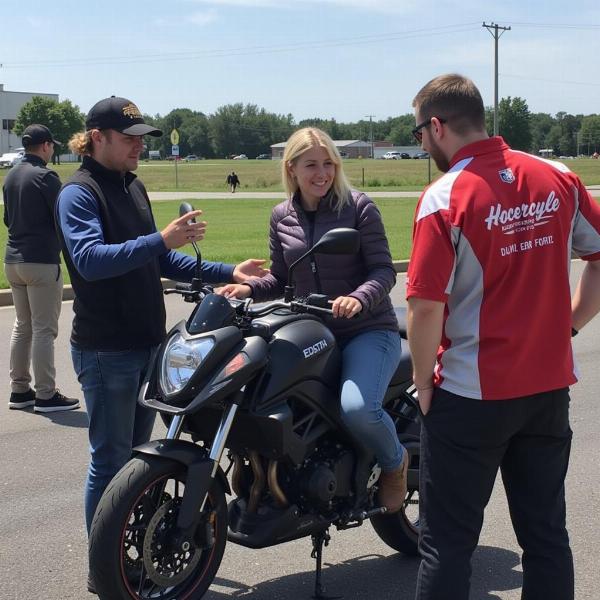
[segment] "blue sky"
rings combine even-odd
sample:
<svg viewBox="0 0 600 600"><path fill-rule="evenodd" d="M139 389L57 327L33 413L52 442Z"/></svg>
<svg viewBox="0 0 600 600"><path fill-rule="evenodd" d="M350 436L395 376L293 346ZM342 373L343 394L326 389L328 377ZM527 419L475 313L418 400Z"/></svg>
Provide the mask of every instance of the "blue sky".
<svg viewBox="0 0 600 600"><path fill-rule="evenodd" d="M143 112L162 115L179 106L211 113L221 105L236 102L253 103L279 114L291 113L297 120L313 116L352 122L373 114L376 120L412 111L411 100L420 87L437 73L460 72L474 79L482 92L486 105L493 105L493 37L480 25L485 21L513 27L500 38L500 96L523 96L533 112L600 113L600 4L595 0L507 0L500 2L469 0L158 0L78 0L31 1L10 3L10 15L5 8L0 29L0 80L6 90L56 93L78 105L85 113L96 100L113 94L131 98Z"/></svg>

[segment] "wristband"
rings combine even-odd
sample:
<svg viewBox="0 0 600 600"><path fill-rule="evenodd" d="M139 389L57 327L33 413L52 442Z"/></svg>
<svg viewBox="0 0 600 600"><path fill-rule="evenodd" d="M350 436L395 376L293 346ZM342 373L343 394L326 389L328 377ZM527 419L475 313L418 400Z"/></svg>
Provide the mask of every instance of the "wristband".
<svg viewBox="0 0 600 600"><path fill-rule="evenodd" d="M572 326L571 333L571 337L575 337L579 332L578 330L573 327Z"/></svg>

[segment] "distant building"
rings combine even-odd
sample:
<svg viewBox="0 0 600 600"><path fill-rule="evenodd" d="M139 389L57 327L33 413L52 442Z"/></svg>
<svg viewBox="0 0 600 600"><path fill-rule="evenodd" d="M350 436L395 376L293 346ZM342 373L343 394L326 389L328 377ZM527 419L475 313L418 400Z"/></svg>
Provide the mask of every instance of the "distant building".
<svg viewBox="0 0 600 600"><path fill-rule="evenodd" d="M360 140L334 140L334 144L340 153L344 158L368 158L371 154L371 148L370 143ZM287 142L282 142L271 145L272 159L281 159Z"/></svg>
<svg viewBox="0 0 600 600"><path fill-rule="evenodd" d="M22 146L20 137L13 133L14 125L19 112L23 105L30 101L35 96L39 96L59 102L59 98L58 94L6 91L3 84L0 84L0 154L12 151L17 148Z"/></svg>

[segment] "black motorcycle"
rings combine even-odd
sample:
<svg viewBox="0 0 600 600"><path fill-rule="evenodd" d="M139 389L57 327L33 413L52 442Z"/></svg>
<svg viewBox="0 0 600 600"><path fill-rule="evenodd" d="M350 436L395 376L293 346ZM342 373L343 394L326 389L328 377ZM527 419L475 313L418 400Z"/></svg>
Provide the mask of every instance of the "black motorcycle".
<svg viewBox="0 0 600 600"><path fill-rule="evenodd" d="M97 509L90 536L90 571L101 600L139 599L186 600L202 598L216 576L227 540L251 548L264 548L310 535L316 565L315 598L324 598L321 582L322 549L329 541L328 529L333 526L340 530L358 527L369 519L379 537L395 550L414 556L417 552L418 524L419 415L415 401L410 353L403 340L401 362L387 390L384 406L394 420L400 440L410 454L407 496L402 511L390 515L377 501L377 482L381 471L371 453L347 430L340 416L339 400L340 352L325 322L332 317L328 298L315 293L303 299L295 296L293 277L294 266L314 254L350 254L359 251L360 235L354 229L333 229L290 268L284 300L257 305L216 295L200 281L200 250L193 282L164 292L180 294L195 306L188 320L175 325L156 354L137 401L161 414L169 428L166 437L135 448L132 458L109 484ZM183 215L192 208L184 203L180 211ZM234 496L227 504L226 493Z"/></svg>

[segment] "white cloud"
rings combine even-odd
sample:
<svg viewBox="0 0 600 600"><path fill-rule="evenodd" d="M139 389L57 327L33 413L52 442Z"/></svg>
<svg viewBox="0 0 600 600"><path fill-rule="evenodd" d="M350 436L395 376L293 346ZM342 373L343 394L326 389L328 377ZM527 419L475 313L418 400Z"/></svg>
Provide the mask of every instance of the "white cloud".
<svg viewBox="0 0 600 600"><path fill-rule="evenodd" d="M204 26L217 20L218 16L217 11L213 9L210 9L205 11L198 11L190 15L186 19L187 21L196 25Z"/></svg>

